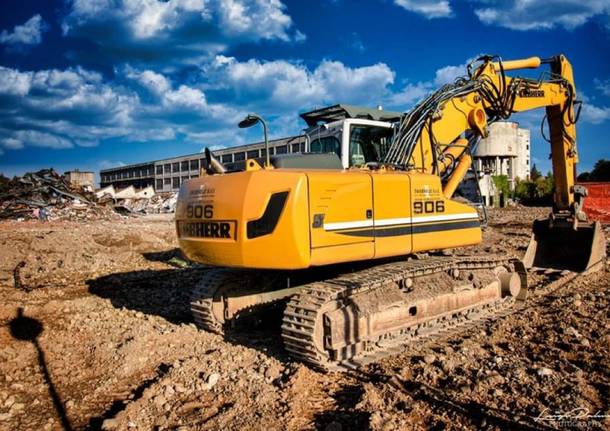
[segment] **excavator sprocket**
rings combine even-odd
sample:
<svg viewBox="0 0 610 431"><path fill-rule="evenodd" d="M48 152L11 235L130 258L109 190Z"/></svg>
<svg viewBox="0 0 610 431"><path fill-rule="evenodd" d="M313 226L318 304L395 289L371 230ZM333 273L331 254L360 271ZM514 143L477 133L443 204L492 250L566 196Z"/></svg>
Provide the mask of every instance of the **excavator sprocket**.
<svg viewBox="0 0 610 431"><path fill-rule="evenodd" d="M406 344L420 341L440 333L471 325L475 322L501 314L512 307L516 301L525 299L527 291L526 272L520 261L507 259L465 258L449 259L445 257L386 264L302 286L300 291L290 299L285 310L282 327L282 336L286 348L292 356L317 368L330 371L340 371L365 365L401 351Z"/></svg>

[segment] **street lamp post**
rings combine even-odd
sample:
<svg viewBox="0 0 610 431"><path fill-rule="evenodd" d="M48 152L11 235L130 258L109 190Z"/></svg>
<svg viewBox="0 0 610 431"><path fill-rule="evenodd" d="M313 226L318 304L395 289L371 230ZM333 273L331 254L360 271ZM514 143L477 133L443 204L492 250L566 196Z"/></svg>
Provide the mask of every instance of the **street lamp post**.
<svg viewBox="0 0 610 431"><path fill-rule="evenodd" d="M238 125L239 128L248 128L254 126L258 121L263 125L264 138L266 154L266 158L265 167L270 167L270 157L268 140L267 127L266 123L263 118L256 114L248 114Z"/></svg>

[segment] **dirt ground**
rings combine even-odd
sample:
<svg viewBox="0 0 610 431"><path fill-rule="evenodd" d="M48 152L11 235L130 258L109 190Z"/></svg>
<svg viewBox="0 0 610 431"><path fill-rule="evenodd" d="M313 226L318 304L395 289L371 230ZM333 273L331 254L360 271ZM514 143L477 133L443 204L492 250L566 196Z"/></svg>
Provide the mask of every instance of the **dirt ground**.
<svg viewBox="0 0 610 431"><path fill-rule="evenodd" d="M166 429L342 430L447 429L610 429L610 273L603 271L581 277L559 288L551 288L554 274L534 274L531 278L532 293L527 305L516 313L438 340L405 348L404 353L351 373L320 373L290 359L281 346L277 314L268 315L255 325L251 322L225 338L195 329L188 310L189 293L206 268L181 268L172 219L158 216L99 222L0 222L0 430L108 429L133 430ZM547 214L547 209L514 208L492 211L483 244L460 252L523 256L533 219Z"/></svg>

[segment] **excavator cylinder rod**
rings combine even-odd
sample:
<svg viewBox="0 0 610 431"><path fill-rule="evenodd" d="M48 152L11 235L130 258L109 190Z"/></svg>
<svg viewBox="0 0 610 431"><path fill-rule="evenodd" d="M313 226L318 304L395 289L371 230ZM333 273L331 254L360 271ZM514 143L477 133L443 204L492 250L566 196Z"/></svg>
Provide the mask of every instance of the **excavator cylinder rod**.
<svg viewBox="0 0 610 431"><path fill-rule="evenodd" d="M528 57L530 58L516 60L504 61L502 62L502 66L505 71L520 69L535 69L541 66L541 59L538 57ZM496 62L493 63L496 72L500 72L500 64Z"/></svg>

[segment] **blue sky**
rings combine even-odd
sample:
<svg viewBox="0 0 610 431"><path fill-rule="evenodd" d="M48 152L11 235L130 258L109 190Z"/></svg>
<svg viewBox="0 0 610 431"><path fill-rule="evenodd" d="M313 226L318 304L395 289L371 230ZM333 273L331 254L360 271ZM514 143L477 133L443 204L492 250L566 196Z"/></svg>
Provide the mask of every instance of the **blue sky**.
<svg viewBox="0 0 610 431"><path fill-rule="evenodd" d="M590 169L597 159L610 156L610 0L526 0L510 1L480 0L322 0L318 1L240 0L59 0L52 1L4 0L0 6L0 171L9 176L45 167L92 170L197 152L204 147L230 146L260 140L260 129L240 130L235 125L248 112L257 112L269 120L271 136L279 137L298 133L303 126L297 114L313 108L339 102L406 110L434 88L465 73L465 62L482 53L500 54L504 59L565 54L573 64L578 94L586 102L577 128L582 171ZM550 169L548 144L539 137L541 111L521 115L515 119L532 129L532 160L544 171Z"/></svg>

